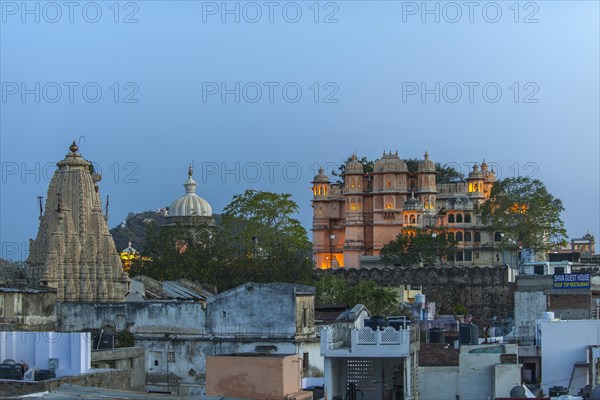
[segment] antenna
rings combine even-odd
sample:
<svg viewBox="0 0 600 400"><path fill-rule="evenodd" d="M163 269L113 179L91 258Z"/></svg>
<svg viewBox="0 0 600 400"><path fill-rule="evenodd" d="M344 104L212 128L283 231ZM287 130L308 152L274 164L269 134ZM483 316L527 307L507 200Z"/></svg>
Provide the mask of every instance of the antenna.
<svg viewBox="0 0 600 400"><path fill-rule="evenodd" d="M43 208L42 204L43 196L38 196L37 199L38 199L39 207L40 219L42 216L43 212Z"/></svg>

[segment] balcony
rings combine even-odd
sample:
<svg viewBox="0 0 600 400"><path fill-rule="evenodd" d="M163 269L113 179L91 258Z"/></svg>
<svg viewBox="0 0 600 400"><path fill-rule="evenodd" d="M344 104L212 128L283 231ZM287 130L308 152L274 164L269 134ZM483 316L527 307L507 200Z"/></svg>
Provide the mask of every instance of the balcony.
<svg viewBox="0 0 600 400"><path fill-rule="evenodd" d="M391 326L374 330L368 327L359 329L336 325L324 328L321 333L321 355L325 357L369 357L392 358L405 357L409 355L411 339L417 341L416 332L408 327L397 329Z"/></svg>

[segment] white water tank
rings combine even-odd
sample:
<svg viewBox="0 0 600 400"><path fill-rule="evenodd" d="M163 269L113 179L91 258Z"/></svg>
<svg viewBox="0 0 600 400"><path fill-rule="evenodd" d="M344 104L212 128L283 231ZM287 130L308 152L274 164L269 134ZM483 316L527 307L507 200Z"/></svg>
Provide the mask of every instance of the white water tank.
<svg viewBox="0 0 600 400"><path fill-rule="evenodd" d="M418 303L424 304L425 302L425 295L423 294L416 294L415 297L415 302Z"/></svg>
<svg viewBox="0 0 600 400"><path fill-rule="evenodd" d="M554 312L549 311L542 313L542 319L545 320L552 320L556 317L555 316Z"/></svg>

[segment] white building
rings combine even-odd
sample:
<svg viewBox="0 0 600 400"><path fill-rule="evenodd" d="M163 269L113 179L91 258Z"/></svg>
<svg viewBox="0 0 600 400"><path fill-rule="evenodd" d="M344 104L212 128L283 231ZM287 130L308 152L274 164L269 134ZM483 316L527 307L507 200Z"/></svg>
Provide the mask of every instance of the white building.
<svg viewBox="0 0 600 400"><path fill-rule="evenodd" d="M324 328L321 333L321 354L324 358L325 374L325 400L331 400L340 396L344 398L353 387L363 394L363 400L400 399L418 399L417 376L417 361L419 345L419 331L405 324L398 329L391 326L374 330L365 326L356 327L340 324L336 324Z"/></svg>
<svg viewBox="0 0 600 400"><path fill-rule="evenodd" d="M537 320L537 326L538 342L541 348L541 362L542 380L541 387L547 395L551 387L561 386L569 389L569 394L576 395L582 387L592 383L590 377L590 367L595 367L596 362L589 362L589 346L600 346L600 320L555 320ZM598 358L597 349L591 358Z"/></svg>

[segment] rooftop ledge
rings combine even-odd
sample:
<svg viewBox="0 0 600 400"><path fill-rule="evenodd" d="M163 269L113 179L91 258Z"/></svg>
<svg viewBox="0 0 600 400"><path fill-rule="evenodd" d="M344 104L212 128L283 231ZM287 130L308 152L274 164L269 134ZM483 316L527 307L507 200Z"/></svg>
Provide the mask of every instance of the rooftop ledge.
<svg viewBox="0 0 600 400"><path fill-rule="evenodd" d="M387 357L391 358L404 357L409 355L411 336L411 329L397 329L390 327L374 330L368 327L357 329L341 326L327 326L321 333L321 355L325 357Z"/></svg>

